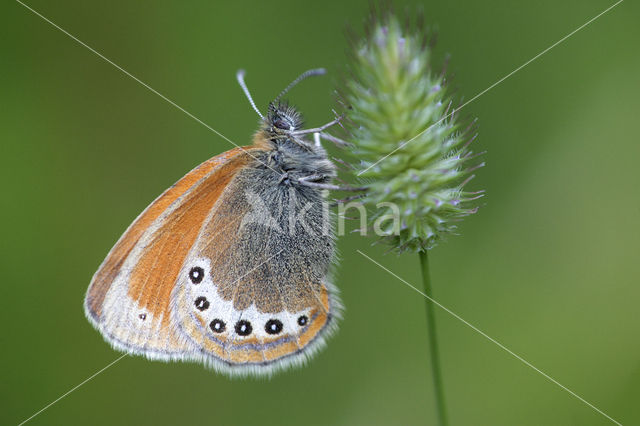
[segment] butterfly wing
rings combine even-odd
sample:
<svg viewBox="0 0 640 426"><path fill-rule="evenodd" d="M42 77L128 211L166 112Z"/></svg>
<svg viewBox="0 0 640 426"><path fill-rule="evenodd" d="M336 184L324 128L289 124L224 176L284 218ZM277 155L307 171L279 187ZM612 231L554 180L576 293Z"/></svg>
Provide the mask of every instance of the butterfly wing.
<svg viewBox="0 0 640 426"><path fill-rule="evenodd" d="M306 194L265 178L257 179L249 168L239 172L214 208L211 218L204 226L180 273L174 294L174 321L195 346L202 348L204 363L231 374L262 374L305 361L323 345L326 337L334 330L341 308L336 289L329 282L329 271L333 256L333 232L329 229L323 230L318 214L322 214L323 198L316 190ZM309 216L306 224L290 219L298 216L303 208Z"/></svg>
<svg viewBox="0 0 640 426"><path fill-rule="evenodd" d="M91 322L111 344L120 349L136 353L143 353L152 358L164 358L181 355L193 350L185 339L181 339L169 325L169 307L170 295L175 279L189 248L217 198L238 169L248 161L243 149L234 149L211 159L194 169L154 201L133 223L116 244L93 277L85 298L85 313Z"/></svg>
<svg viewBox="0 0 640 426"><path fill-rule="evenodd" d="M195 360L231 374L263 374L288 365L303 362L324 343L324 339L334 327L341 306L328 277L333 253L332 232L319 232L317 220L312 221L311 230L295 225L287 233L285 229L291 209L295 214L310 201L316 214L322 198L318 193L306 194L306 199L292 203L295 193L278 189L278 181L255 176L249 165L251 158L236 149L203 163L152 203L129 228L108 256L92 280L85 302L86 315L112 345L127 352L165 360Z"/></svg>

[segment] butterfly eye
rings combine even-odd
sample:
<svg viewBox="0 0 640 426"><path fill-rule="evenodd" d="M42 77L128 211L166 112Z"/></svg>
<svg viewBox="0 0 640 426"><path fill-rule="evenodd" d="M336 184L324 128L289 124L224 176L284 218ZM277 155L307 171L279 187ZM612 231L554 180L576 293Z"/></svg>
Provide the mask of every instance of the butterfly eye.
<svg viewBox="0 0 640 426"><path fill-rule="evenodd" d="M290 126L285 120L278 118L273 123L274 126L279 129L284 130L289 130L290 128Z"/></svg>

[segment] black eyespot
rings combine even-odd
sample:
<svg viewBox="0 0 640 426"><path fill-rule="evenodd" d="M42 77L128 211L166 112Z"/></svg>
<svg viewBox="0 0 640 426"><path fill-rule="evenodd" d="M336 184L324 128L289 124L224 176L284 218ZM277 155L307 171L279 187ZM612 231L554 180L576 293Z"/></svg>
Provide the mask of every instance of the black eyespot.
<svg viewBox="0 0 640 426"><path fill-rule="evenodd" d="M308 317L305 315L301 315L297 320L298 325L303 326L307 324L308 322Z"/></svg>
<svg viewBox="0 0 640 426"><path fill-rule="evenodd" d="M138 315L139 318L144 321L146 318L146 313L142 313Z"/></svg>
<svg viewBox="0 0 640 426"><path fill-rule="evenodd" d="M210 327L214 333L221 333L225 331L226 327L226 326L225 322L219 319L215 319L210 323Z"/></svg>
<svg viewBox="0 0 640 426"><path fill-rule="evenodd" d="M241 336L245 336L250 335L252 331L252 327L250 322L245 320L239 320L235 325L235 330L237 334Z"/></svg>
<svg viewBox="0 0 640 426"><path fill-rule="evenodd" d="M200 267L193 267L189 272L189 277L193 284L198 284L203 281L204 275L204 270Z"/></svg>
<svg viewBox="0 0 640 426"><path fill-rule="evenodd" d="M210 304L210 303L206 298L206 297L201 296L195 299L195 306L198 310L203 311L209 308Z"/></svg>
<svg viewBox="0 0 640 426"><path fill-rule="evenodd" d="M274 120L273 125L277 128L283 130L288 130L290 129L290 125L284 120L280 118Z"/></svg>
<svg viewBox="0 0 640 426"><path fill-rule="evenodd" d="M265 331L269 334L274 334L272 335L278 334L282 331L283 327L283 325L281 321L277 319L271 319L266 322L265 327Z"/></svg>

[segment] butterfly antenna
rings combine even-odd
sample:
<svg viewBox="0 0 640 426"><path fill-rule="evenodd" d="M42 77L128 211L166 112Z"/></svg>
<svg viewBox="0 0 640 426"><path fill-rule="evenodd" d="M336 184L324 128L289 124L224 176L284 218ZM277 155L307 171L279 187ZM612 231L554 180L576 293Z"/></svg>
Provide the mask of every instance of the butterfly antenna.
<svg viewBox="0 0 640 426"><path fill-rule="evenodd" d="M258 109L248 89L244 80L244 77L246 73L245 70L240 69L236 74L236 77L239 84L244 92L252 107L261 118L262 119L264 119L264 117Z"/></svg>
<svg viewBox="0 0 640 426"><path fill-rule="evenodd" d="M315 76L322 75L326 74L326 69L322 68L318 68L316 69L312 69L307 71L303 73L299 76L293 81L274 99L273 103L275 103L283 96L292 88L305 79L311 76Z"/></svg>

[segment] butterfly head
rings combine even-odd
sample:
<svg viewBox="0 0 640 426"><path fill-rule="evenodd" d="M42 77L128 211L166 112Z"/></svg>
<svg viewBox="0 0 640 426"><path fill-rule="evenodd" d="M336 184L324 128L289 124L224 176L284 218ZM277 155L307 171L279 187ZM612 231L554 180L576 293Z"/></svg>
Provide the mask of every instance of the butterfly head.
<svg viewBox="0 0 640 426"><path fill-rule="evenodd" d="M257 107L244 81L245 70L240 70L236 75L238 82L252 107L261 118L261 127L254 137L254 145L269 150L286 152L295 158L296 163L312 163L318 158L322 161L326 161L326 153L320 143L321 131L331 125L335 124L338 120L318 128L308 129L302 129L303 119L298 110L281 99L292 88L300 82L311 76L323 75L327 72L323 68L319 68L306 71L288 85L269 105L267 114L263 115ZM309 140L307 136L313 134L314 140ZM306 158L309 153L313 158Z"/></svg>
<svg viewBox="0 0 640 426"><path fill-rule="evenodd" d="M270 103L267 116L263 118L263 123L262 128L268 135L272 139L277 139L282 137L286 138L290 137L291 133L301 129L303 125L302 115L293 107L286 102L277 101Z"/></svg>
<svg viewBox="0 0 640 426"><path fill-rule="evenodd" d="M301 81L312 76L324 75L327 72L322 68L308 70L293 81L269 104L268 113L264 116L257 107L245 83L244 79L245 71L240 69L236 75L237 80L250 103L252 107L260 117L262 122L261 129L265 138L273 142L279 142L289 140L299 145L305 146L309 145L302 136L310 131L301 131L303 123L302 115L285 101L280 100L287 92Z"/></svg>

